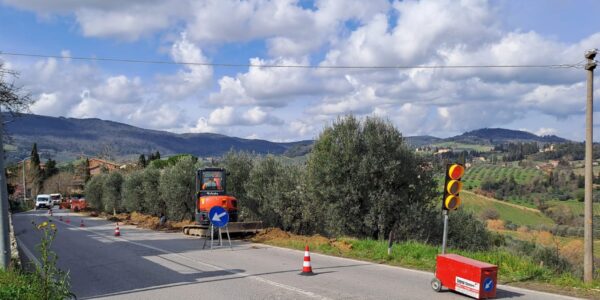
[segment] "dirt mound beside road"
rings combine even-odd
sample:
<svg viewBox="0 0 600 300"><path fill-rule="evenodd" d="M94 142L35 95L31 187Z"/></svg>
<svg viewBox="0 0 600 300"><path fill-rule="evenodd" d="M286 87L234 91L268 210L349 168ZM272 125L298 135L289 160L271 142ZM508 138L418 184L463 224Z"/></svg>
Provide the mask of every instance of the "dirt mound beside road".
<svg viewBox="0 0 600 300"><path fill-rule="evenodd" d="M306 245L308 245L312 248L318 248L326 245L339 250L340 253L349 252L352 248L353 245L344 240L334 239L329 239L318 234L311 236L298 235L284 231L278 228L267 228L250 239L251 241L259 243L264 243L279 246L288 246L293 243L298 248L302 248Z"/></svg>

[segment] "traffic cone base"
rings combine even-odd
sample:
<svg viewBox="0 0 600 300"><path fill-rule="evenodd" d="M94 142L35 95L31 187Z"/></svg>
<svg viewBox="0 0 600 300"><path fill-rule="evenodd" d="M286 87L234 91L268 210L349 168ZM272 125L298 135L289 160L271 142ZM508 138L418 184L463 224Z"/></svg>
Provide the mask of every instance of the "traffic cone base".
<svg viewBox="0 0 600 300"><path fill-rule="evenodd" d="M120 230L118 224L118 222L115 228L114 236L120 236Z"/></svg>
<svg viewBox="0 0 600 300"><path fill-rule="evenodd" d="M310 253L308 245L306 245L305 250L303 266L302 272L299 274L305 276L310 276L315 275L312 271L310 256Z"/></svg>

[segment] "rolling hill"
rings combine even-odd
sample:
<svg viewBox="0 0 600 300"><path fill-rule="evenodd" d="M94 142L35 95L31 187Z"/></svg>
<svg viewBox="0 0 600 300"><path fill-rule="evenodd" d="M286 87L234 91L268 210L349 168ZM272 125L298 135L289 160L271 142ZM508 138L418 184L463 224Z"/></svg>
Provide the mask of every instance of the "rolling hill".
<svg viewBox="0 0 600 300"><path fill-rule="evenodd" d="M51 157L60 161L73 159L83 154L92 156L101 153L108 154L116 158L134 157L142 153L148 153L158 151L163 155L182 153L187 153L199 156L219 156L231 149L248 151L263 154L271 153L276 154L285 154L289 149L293 155L303 155L306 151L306 146L311 145L313 141L303 141L288 143L277 143L264 140L246 139L210 133L182 134L140 128L120 123L96 119L81 119L24 114L11 120L9 115L4 116L11 121L6 124L5 128L10 137L7 143L7 157L10 162L27 156L34 142L37 142L42 158Z"/></svg>
<svg viewBox="0 0 600 300"><path fill-rule="evenodd" d="M37 142L42 158L51 158L61 161L71 160L82 155L94 156L100 154L107 154L115 158L132 158L142 153L146 154L157 151L164 155L187 153L202 157L219 156L232 149L253 152L259 154L281 154L291 157L302 156L311 151L313 140L284 143L278 143L265 140L239 138L210 133L191 133L179 134L163 131L144 129L121 123L93 118L89 119L82 119L24 114L17 118L13 118L6 114L4 118L9 120L5 128L10 137L5 144L9 163L27 156L34 142ZM432 136L418 136L406 137L406 142L413 147L431 146L435 147L470 148L482 151L489 149L494 145L510 142L527 142L560 143L570 141L556 136L538 136L528 132L496 128L487 128L471 131L451 138L439 138Z"/></svg>

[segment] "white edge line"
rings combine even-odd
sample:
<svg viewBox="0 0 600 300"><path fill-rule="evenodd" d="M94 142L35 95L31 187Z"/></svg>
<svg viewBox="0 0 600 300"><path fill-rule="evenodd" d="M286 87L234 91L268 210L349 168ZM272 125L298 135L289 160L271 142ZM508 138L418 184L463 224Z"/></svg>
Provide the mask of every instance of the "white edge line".
<svg viewBox="0 0 600 300"><path fill-rule="evenodd" d="M417 270L403 267L384 264L380 264L356 259L341 257L318 253L311 253L311 256L320 256L324 257L337 259L342 260L347 260L361 263L379 267L383 267L395 269L399 269L412 272L417 273L434 276L434 273L421 270ZM499 284L498 286L506 289L514 290L518 290L524 292L528 292L551 296L556 297L562 297L566 299L580 300L585 298L578 298L570 296L560 294L556 294L513 286L503 284ZM304 253L304 250L300 250L294 249L271 245L258 243L252 243L250 244L263 246L285 250L293 252Z"/></svg>
<svg viewBox="0 0 600 300"><path fill-rule="evenodd" d="M66 226L73 227L77 229L86 231L101 237L116 240L120 240L142 247L150 249L167 254L171 254L189 261L212 268L217 270L226 272L235 275L241 276L241 278L248 278L274 286L302 294L309 297L325 300L329 300L329 298L295 287L273 281L254 275L243 272L233 272L231 271L212 264L196 260L178 253L171 252L157 247L147 245L120 237L116 237L99 233L84 227L80 227L62 222Z"/></svg>
<svg viewBox="0 0 600 300"><path fill-rule="evenodd" d="M168 254L172 254L195 263L214 268L218 270L245 277L252 278L258 281L264 282L271 285L276 286L303 294L313 298L330 299L292 286L279 283L260 277L255 276L247 273L239 273L231 272L215 265L195 260L186 256L176 253L170 252L166 250L128 240L122 237L118 238L98 233L89 229L75 226L71 224L67 224L63 222L66 225L87 231L102 237L116 239L120 239L136 245ZM377 266L395 269L399 269L416 273L427 275L433 275L433 273L421 270L417 270L403 267L384 264L378 264L371 262L354 259L328 255L319 253L312 253L312 255L351 261ZM556 297L562 297L569 299L579 300L583 299L559 294L556 294L539 291L501 284L499 284L498 287L526 292L531 292ZM251 242L251 245L258 245L285 250L295 252L303 253L305 250L299 250L265 244ZM106 221L102 219L93 217L87 217L90 218L98 219ZM33 257L39 265L39 261L33 256ZM26 253L25 253L28 257L30 256Z"/></svg>

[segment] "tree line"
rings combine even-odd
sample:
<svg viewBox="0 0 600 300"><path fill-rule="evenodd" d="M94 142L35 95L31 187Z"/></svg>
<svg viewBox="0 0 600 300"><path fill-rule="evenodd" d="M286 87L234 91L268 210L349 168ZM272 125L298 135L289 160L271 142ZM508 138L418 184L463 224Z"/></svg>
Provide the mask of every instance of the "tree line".
<svg viewBox="0 0 600 300"><path fill-rule="evenodd" d="M373 117L360 120L351 115L337 120L320 133L305 164L290 164L278 157L269 155L261 157L249 153L230 151L216 164L228 170L228 193L238 198L240 220L261 220L265 225L301 234L321 234L325 236L351 236L359 238L385 239L391 234L398 240L413 239L438 244L442 236L441 194L435 181L431 162L411 151L405 143L400 132L388 121ZM92 207L110 213L135 211L155 215L164 214L168 219L177 221L194 218L195 204L195 171L204 166L190 155L176 157L168 164L151 164L145 168L124 174L117 172L95 176L85 185L86 197ZM452 213L449 241L452 246L473 249L484 249L490 246L491 236L483 224L468 213L458 211Z"/></svg>

